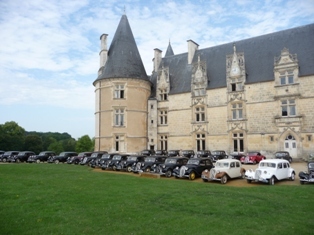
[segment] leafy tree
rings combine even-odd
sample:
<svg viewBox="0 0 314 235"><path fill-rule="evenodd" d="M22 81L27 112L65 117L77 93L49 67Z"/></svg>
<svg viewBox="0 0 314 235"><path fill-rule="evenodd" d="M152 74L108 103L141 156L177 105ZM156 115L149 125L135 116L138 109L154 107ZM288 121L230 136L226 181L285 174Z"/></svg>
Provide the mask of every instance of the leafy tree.
<svg viewBox="0 0 314 235"><path fill-rule="evenodd" d="M57 154L59 154L64 151L63 147L61 142L60 142L54 141L56 142L51 143L49 146L47 150L49 151L53 151Z"/></svg>
<svg viewBox="0 0 314 235"><path fill-rule="evenodd" d="M92 147L93 147L93 143L89 136L87 135L85 135L81 137L77 140L76 145L76 152L80 153L81 152L86 152L91 151Z"/></svg>
<svg viewBox="0 0 314 235"><path fill-rule="evenodd" d="M71 138L67 139L65 139L60 141L62 144L64 151L75 151L76 141L75 139Z"/></svg>
<svg viewBox="0 0 314 235"><path fill-rule="evenodd" d="M8 122L4 123L6 124L0 124L0 149L7 151L12 150L19 150L19 151L23 150L24 144L25 131L24 128L20 127L16 122L12 121Z"/></svg>
<svg viewBox="0 0 314 235"><path fill-rule="evenodd" d="M41 138L42 138L43 144L43 151L47 150L50 145L51 144L57 141L55 140L57 139L52 138L54 137L48 136L43 135Z"/></svg>
<svg viewBox="0 0 314 235"><path fill-rule="evenodd" d="M43 143L41 138L37 135L28 135L25 137L25 141L24 148L25 150L32 151L36 153L43 151Z"/></svg>

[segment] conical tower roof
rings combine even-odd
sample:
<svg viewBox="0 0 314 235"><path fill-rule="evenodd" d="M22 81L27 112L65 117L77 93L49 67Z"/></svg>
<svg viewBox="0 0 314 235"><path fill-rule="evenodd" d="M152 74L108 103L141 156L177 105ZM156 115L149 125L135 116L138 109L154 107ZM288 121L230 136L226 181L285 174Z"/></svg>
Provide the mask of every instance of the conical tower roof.
<svg viewBox="0 0 314 235"><path fill-rule="evenodd" d="M169 42L169 46L168 44L167 50L165 56L166 57L175 55L174 54L174 53L170 43L170 40Z"/></svg>
<svg viewBox="0 0 314 235"><path fill-rule="evenodd" d="M148 80L147 74L144 67L143 63L138 50L133 34L126 15L123 15L120 21L112 41L108 53L108 58L104 68L103 67L102 73L98 76L97 80L109 78L136 78L141 79Z"/></svg>

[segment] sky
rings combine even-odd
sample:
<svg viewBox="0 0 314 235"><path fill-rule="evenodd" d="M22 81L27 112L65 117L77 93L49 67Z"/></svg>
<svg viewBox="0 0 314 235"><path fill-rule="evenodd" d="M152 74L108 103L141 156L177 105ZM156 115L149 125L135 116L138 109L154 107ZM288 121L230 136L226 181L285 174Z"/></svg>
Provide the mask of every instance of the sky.
<svg viewBox="0 0 314 235"><path fill-rule="evenodd" d="M314 0L178 0L73 0L69 1L51 0L0 0L0 124L10 121L16 122L27 131L67 133L77 139L87 134L93 139L95 132L95 99L93 82L96 80L99 67L100 35L104 33L108 34L108 49L123 13L127 16L148 76L152 73L153 67L152 60L155 48L162 50L164 55L170 40L174 54L187 53L187 40L192 40L198 44L201 49L314 23Z"/></svg>

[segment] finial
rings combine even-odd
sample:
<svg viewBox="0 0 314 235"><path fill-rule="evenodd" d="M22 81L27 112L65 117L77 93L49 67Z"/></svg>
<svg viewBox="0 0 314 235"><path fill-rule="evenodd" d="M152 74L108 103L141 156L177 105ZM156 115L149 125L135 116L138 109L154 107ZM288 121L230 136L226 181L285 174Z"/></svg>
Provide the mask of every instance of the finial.
<svg viewBox="0 0 314 235"><path fill-rule="evenodd" d="M236 52L236 47L235 43L233 43L233 48L235 54Z"/></svg>

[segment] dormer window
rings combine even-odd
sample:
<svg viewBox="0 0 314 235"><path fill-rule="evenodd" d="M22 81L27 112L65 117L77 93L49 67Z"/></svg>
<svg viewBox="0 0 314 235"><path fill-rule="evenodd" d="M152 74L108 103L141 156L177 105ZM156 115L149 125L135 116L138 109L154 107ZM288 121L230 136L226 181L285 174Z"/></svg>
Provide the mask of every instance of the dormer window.
<svg viewBox="0 0 314 235"><path fill-rule="evenodd" d="M168 96L167 91L166 89L160 89L160 100L162 101L166 101L167 99L167 94Z"/></svg>
<svg viewBox="0 0 314 235"><path fill-rule="evenodd" d="M281 85L292 84L294 83L294 75L293 70L287 70L289 71L280 72L280 76L279 74L280 79L280 83Z"/></svg>

